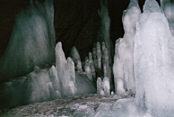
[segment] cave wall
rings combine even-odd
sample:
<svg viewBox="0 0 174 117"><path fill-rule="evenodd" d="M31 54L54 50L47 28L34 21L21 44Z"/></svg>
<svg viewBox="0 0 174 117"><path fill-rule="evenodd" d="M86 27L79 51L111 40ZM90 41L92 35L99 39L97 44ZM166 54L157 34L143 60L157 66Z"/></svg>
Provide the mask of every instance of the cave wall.
<svg viewBox="0 0 174 117"><path fill-rule="evenodd" d="M55 14L54 24L56 33L56 42L61 41L65 52L66 56L69 56L72 46L76 46L79 51L80 54L82 59L84 59L92 48L94 44L97 40L98 38L98 34L100 31L101 24L101 20L98 14L98 12L100 8L100 0L96 1L90 0L83 1L79 0L54 0ZM2 55L6 48L14 26L17 15L18 14L25 9L30 6L30 1L24 0L17 0L13 1L5 0L1 0L0 3L0 58ZM111 23L111 27L110 36L114 44L116 39L122 36L124 32L122 26L122 12L127 6L129 2L129 0L118 1L112 0L108 0L109 16L110 14ZM38 0L39 2L43 2L45 0ZM37 0L32 0L35 1Z"/></svg>

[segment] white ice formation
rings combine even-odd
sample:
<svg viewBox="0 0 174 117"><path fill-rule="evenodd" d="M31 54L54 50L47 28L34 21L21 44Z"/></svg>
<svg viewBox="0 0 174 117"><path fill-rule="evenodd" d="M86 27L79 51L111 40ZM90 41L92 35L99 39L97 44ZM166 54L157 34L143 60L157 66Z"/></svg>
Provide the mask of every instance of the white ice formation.
<svg viewBox="0 0 174 117"><path fill-rule="evenodd" d="M110 82L108 77L104 77L103 81L99 76L97 79L97 94L104 96L109 96L110 94Z"/></svg>
<svg viewBox="0 0 174 117"><path fill-rule="evenodd" d="M132 38L134 46L133 47L133 51L131 53L133 57L133 73L135 80L134 84L136 93L135 98L126 99L120 100L113 105L111 117L116 115L119 117L174 117L173 112L174 114L174 105L173 101L174 95L174 90L173 92L174 87L173 82L174 84L173 63L173 57L171 44L173 44L173 38L171 33L172 31L170 27L170 23L167 19L159 5L156 0L146 0L143 8L143 12L140 16L135 13L136 10L130 11L130 13L126 14L128 19L125 23L123 19L124 25L129 23L129 21L132 21L132 15L135 15L134 19L138 18L136 25L132 23L134 27L131 28L135 30L133 36L129 35L128 37ZM131 0L130 4L132 4L132 6L129 5L127 11L133 8L133 6L137 6L137 1ZM120 48L116 48L116 56L121 54L128 55L125 51L118 53L118 49L124 49L124 47ZM124 84L125 80L123 77L121 88L125 92ZM132 64L132 62L122 62L127 66ZM123 76L131 72L124 71L125 73L120 71L119 73L124 73ZM120 68L114 68L115 76L118 72L116 71ZM114 65L118 64L115 57ZM125 36L127 31L125 29ZM125 39L124 37L122 41ZM132 77L127 77L130 78Z"/></svg>
<svg viewBox="0 0 174 117"><path fill-rule="evenodd" d="M25 10L18 14L13 29L9 42L8 46L6 50L0 60L0 77L1 75L0 81L19 76L26 74L30 72L34 69L34 66L40 66L42 67L46 65L46 64L50 65L54 62L55 58L55 50L54 52L55 44L55 40L54 19L54 12L53 1L51 0L45 0L45 2L41 3L38 2L36 3L31 4L29 8Z"/></svg>
<svg viewBox="0 0 174 117"><path fill-rule="evenodd" d="M69 57L66 59L63 51L61 42L58 42L55 49L56 61L56 65L46 69L40 69L39 67L35 66L34 71L23 77L20 77L13 80L4 84L2 90L2 92L0 92L0 100L6 100L5 97L10 97L8 101L5 106L13 106L30 103L43 101L50 100L58 98L62 98L72 96L85 94L94 93L96 92L96 89L92 81L89 80L86 75L80 74L77 72L75 72L75 68L73 60Z"/></svg>
<svg viewBox="0 0 174 117"><path fill-rule="evenodd" d="M127 93L135 93L135 86L134 69L134 65L133 61L134 57L133 53L134 49L134 38L136 30L136 24L139 19L141 11L136 0L131 0L127 10L124 11L122 20L123 22L124 30L125 32L124 37L117 40L115 46L115 53L113 69L115 85L115 89L116 93L117 94L121 96L125 95Z"/></svg>
<svg viewBox="0 0 174 117"><path fill-rule="evenodd" d="M80 56L78 51L74 45L71 50L71 52L70 56L72 59L74 61L76 70L80 72L82 71L82 65Z"/></svg>

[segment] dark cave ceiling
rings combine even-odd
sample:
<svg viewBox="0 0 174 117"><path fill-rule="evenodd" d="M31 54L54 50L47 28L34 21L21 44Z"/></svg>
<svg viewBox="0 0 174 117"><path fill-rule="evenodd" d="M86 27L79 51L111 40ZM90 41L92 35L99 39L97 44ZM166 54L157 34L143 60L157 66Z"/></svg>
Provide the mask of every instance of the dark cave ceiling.
<svg viewBox="0 0 174 117"><path fill-rule="evenodd" d="M84 58L90 50L95 42L97 41L97 38L100 27L100 18L98 14L98 10L100 9L100 1L98 0L94 1L94 0L56 0L54 1L55 11L55 23L56 37L57 41L62 41L64 50L67 57L69 55L71 48L71 47L75 45L78 49L82 58ZM16 16L19 12L28 7L30 1L26 0L1 0L0 3L0 56L2 56L4 51L6 48L12 31ZM111 20L110 37L113 42L114 43L117 38L122 37L124 32L122 26L122 12L127 6L129 2L129 0L108 0L108 5L110 18ZM142 6L144 2L144 0L139 0L140 5ZM39 0L41 2L45 0Z"/></svg>

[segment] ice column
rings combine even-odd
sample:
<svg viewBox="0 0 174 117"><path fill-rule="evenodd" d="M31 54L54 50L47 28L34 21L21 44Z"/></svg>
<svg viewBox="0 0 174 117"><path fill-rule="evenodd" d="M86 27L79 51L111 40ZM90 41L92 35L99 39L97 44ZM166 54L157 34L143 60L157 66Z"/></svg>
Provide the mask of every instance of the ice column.
<svg viewBox="0 0 174 117"><path fill-rule="evenodd" d="M115 53L113 69L115 84L115 90L118 95L124 95L127 93L134 93L135 95L135 83L134 72L133 57L134 39L136 28L136 24L139 19L140 13L141 13L140 9L136 0L131 0L127 9L124 11L122 19L125 33L123 38L120 38L120 39L116 41L115 49Z"/></svg>

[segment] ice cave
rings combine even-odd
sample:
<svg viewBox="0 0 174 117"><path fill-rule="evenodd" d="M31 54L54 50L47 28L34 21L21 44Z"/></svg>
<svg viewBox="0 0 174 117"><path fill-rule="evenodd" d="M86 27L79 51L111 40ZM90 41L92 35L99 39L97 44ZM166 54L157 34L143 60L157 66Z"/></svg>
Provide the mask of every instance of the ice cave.
<svg viewBox="0 0 174 117"><path fill-rule="evenodd" d="M92 0L83 1L79 0L31 0L27 2L20 0L9 3L8 0L1 3L2 9L0 19L0 39L0 68L0 116L5 117L174 117L174 45L174 1L172 0L111 0L100 0L95 2Z"/></svg>

